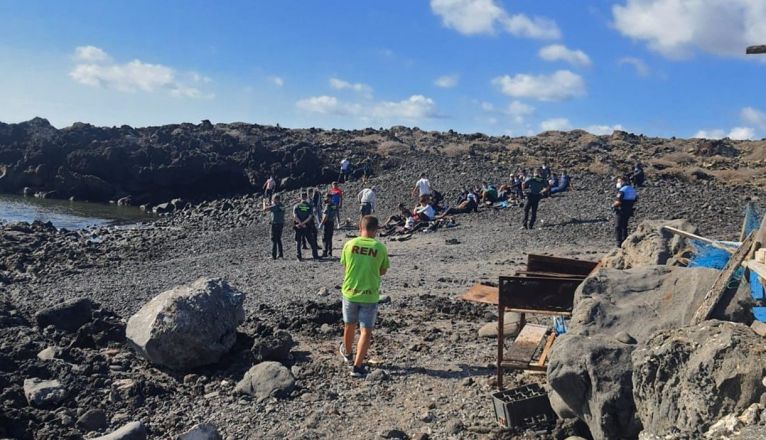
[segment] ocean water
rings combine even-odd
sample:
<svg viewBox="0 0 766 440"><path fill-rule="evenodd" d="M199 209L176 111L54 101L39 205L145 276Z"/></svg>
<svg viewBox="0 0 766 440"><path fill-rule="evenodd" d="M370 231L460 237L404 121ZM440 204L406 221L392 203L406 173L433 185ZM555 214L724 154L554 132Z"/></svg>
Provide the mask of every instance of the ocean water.
<svg viewBox="0 0 766 440"><path fill-rule="evenodd" d="M31 223L37 219L44 222L51 221L56 228L81 229L93 226L100 226L112 224L128 224L137 223L150 217L135 207L122 207L114 205L61 200L43 199L4 194L0 194L0 223L6 223L23 221Z"/></svg>

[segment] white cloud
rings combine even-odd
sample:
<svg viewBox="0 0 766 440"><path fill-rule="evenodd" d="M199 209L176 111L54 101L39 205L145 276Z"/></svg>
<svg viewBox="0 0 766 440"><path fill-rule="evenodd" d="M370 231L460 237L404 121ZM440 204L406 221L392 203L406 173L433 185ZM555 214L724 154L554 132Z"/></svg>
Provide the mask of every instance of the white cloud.
<svg viewBox="0 0 766 440"><path fill-rule="evenodd" d="M612 134L614 131L619 130L623 131L624 127L620 124L610 126L608 125L591 125L584 128L588 132L595 135L605 135Z"/></svg>
<svg viewBox="0 0 766 440"><path fill-rule="evenodd" d="M711 139L719 139L727 137L733 140L751 140L756 138L754 129L749 127L735 127L730 130L728 134L722 129L700 130L693 136L694 138Z"/></svg>
<svg viewBox="0 0 766 440"><path fill-rule="evenodd" d="M650 73L650 69L647 65L642 59L634 57L623 57L618 60L618 65L627 65L632 66L638 76L647 77Z"/></svg>
<svg viewBox="0 0 766 440"><path fill-rule="evenodd" d="M351 90L358 93L364 97L371 98L373 91L372 87L366 84L362 83L353 83L334 77L330 79L330 85L333 89L340 90Z"/></svg>
<svg viewBox="0 0 766 440"><path fill-rule="evenodd" d="M554 44L542 48L539 50L538 55L541 59L548 61L564 61L576 66L588 67L592 64L588 55L581 50L576 50L570 49L563 45L559 44Z"/></svg>
<svg viewBox="0 0 766 440"><path fill-rule="evenodd" d="M452 74L450 75L444 75L439 77L434 80L434 84L438 87L443 88L453 88L458 84L459 80L459 74Z"/></svg>
<svg viewBox="0 0 766 440"><path fill-rule="evenodd" d="M646 42L650 49L670 58L685 58L698 51L725 56L744 56L745 47L754 44L760 44L766 41L766 3L762 0L623 0L624 4L614 5L612 9L615 28L624 35L633 39Z"/></svg>
<svg viewBox="0 0 766 440"><path fill-rule="evenodd" d="M506 114L512 117L515 122L520 124L524 122L525 118L532 115L535 111L535 107L532 106L519 101L513 100L508 106L505 110Z"/></svg>
<svg viewBox="0 0 766 440"><path fill-rule="evenodd" d="M762 130L766 130L766 113L763 112L752 107L748 106L741 110L741 116L744 121L749 124L757 127Z"/></svg>
<svg viewBox="0 0 766 440"><path fill-rule="evenodd" d="M556 39L561 37L561 33L555 21L549 19L537 17L531 18L523 14L510 15L493 0L431 0L430 5L433 13L440 17L444 26L455 30L465 35L488 34L494 34L499 26L511 35L539 39Z"/></svg>
<svg viewBox="0 0 766 440"><path fill-rule="evenodd" d="M408 99L396 102L385 101L377 104L372 108L371 114L376 117L394 119L398 118L411 119L423 119L432 118L437 116L436 107L433 100L422 95L412 95Z"/></svg>
<svg viewBox="0 0 766 440"><path fill-rule="evenodd" d="M495 105L489 102L481 102L481 108L486 112L493 112L495 109Z"/></svg>
<svg viewBox="0 0 766 440"><path fill-rule="evenodd" d="M541 122L540 127L542 131L564 131L569 130L573 127L570 122L567 118L553 118Z"/></svg>
<svg viewBox="0 0 766 440"><path fill-rule="evenodd" d="M356 116L362 118L378 118L384 120L416 120L433 118L438 116L436 106L433 100L422 95L414 95L405 100L397 101L382 101L365 104L351 103L339 100L335 97L323 95L299 100L296 104L297 108L303 111L325 115Z"/></svg>
<svg viewBox="0 0 766 440"><path fill-rule="evenodd" d="M89 45L87 46L80 46L75 48L74 59L80 61L89 62L93 62L108 61L110 58L106 52L99 48L94 46Z"/></svg>
<svg viewBox="0 0 766 440"><path fill-rule="evenodd" d="M311 97L300 100L295 104L299 109L307 112L316 113L327 115L351 115L358 114L361 110L361 106L340 101L336 97L324 95L322 96Z"/></svg>
<svg viewBox="0 0 766 440"><path fill-rule="evenodd" d="M209 97L213 95L206 95L197 87L199 84L212 82L210 78L194 73L185 74L186 81L179 80L179 76L175 70L165 65L145 63L137 59L124 64L114 63L108 55L101 49L92 46L76 47L75 58L85 62L76 65L68 75L77 82L88 86L112 89L122 92L133 93L138 91L151 93L164 91L173 96L194 98Z"/></svg>
<svg viewBox="0 0 766 440"><path fill-rule="evenodd" d="M273 85L280 88L283 87L285 82L283 78L279 76L271 76L267 78Z"/></svg>
<svg viewBox="0 0 766 440"><path fill-rule="evenodd" d="M519 74L512 77L508 75L495 78L491 82L500 89L503 94L518 98L531 98L543 101L561 101L585 95L586 91L585 82L582 77L568 70L560 70L551 75L541 75Z"/></svg>

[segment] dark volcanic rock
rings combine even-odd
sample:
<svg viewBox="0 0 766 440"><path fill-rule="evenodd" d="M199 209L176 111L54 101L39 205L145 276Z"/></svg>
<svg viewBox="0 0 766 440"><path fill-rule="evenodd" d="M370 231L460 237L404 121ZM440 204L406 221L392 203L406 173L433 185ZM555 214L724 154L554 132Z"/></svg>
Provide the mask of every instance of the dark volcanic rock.
<svg viewBox="0 0 766 440"><path fill-rule="evenodd" d="M262 336L255 340L251 350L255 361L257 362L270 361L285 362L289 360L290 355L290 351L295 344L291 335L286 331L280 330L269 336Z"/></svg>
<svg viewBox="0 0 766 440"><path fill-rule="evenodd" d="M51 325L58 329L70 332L74 332L83 325L91 321L92 318L93 304L91 300L87 298L78 298L44 309L36 313L35 317L37 324L41 329Z"/></svg>

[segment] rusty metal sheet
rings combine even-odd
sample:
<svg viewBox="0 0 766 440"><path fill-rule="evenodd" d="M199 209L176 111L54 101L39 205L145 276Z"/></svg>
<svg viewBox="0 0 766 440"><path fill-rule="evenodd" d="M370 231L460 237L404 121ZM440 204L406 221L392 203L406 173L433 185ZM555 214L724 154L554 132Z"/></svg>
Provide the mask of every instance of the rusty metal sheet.
<svg viewBox="0 0 766 440"><path fill-rule="evenodd" d="M527 266L526 270L530 272L550 272L560 274L569 274L581 276L588 276L598 263L590 261L548 256L533 254L529 254L527 260Z"/></svg>
<svg viewBox="0 0 766 440"><path fill-rule="evenodd" d="M550 312L558 312L567 313L572 311L575 291L582 281L578 279L565 279L541 277L500 277L499 300L501 304L508 308L515 309L520 309L532 311L536 310Z"/></svg>
<svg viewBox="0 0 766 440"><path fill-rule="evenodd" d="M475 284L464 294L459 299L475 302L497 305L498 303L498 288L481 284Z"/></svg>

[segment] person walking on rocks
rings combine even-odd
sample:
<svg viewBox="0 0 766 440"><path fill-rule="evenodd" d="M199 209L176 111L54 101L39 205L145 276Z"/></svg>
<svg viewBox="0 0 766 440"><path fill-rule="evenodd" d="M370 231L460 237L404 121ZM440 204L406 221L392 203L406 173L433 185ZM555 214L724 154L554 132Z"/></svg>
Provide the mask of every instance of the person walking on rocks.
<svg viewBox="0 0 766 440"><path fill-rule="evenodd" d="M347 159L349 158L345 158L341 161L340 166L340 172L339 181L344 182L344 183L348 181L350 173L350 161Z"/></svg>
<svg viewBox="0 0 766 440"><path fill-rule="evenodd" d="M615 213L615 236L617 248L627 239L629 219L633 216L635 203L638 201L638 195L634 187L629 184L629 177L618 177L616 185L618 192L617 197L612 206Z"/></svg>
<svg viewBox="0 0 766 440"><path fill-rule="evenodd" d="M275 192L276 186L276 180L272 174L267 180L263 186L264 192L264 196L271 204L272 198Z"/></svg>
<svg viewBox="0 0 766 440"><path fill-rule="evenodd" d="M343 202L343 192L339 186L337 182L332 182L328 193L330 196L330 201L336 208L335 212L337 220L336 227L340 230L341 218L341 213Z"/></svg>
<svg viewBox="0 0 766 440"><path fill-rule="evenodd" d="M301 197L301 202L294 206L293 211L294 224L297 258L300 262L302 259L301 244L304 239L308 241L312 251L312 255L315 260L320 258L317 247L317 231L313 209L310 203L307 192L302 192Z"/></svg>
<svg viewBox="0 0 766 440"><path fill-rule="evenodd" d="M270 220L270 237L272 244L272 259L284 258L283 253L282 237L284 224L285 209L281 203L280 196L278 195L274 195L270 205L266 206L266 202L264 199L264 212L269 212Z"/></svg>
<svg viewBox="0 0 766 440"><path fill-rule="evenodd" d="M376 189L374 186L370 188L365 188L361 190L358 194L358 199L360 203L360 219L366 215L370 215L374 212L375 208L376 196Z"/></svg>
<svg viewBox="0 0 766 440"><path fill-rule="evenodd" d="M533 229L537 214L538 206L541 199L549 190L547 181L541 176L541 172L539 170L535 169L531 178L527 178L522 185L525 192L526 200L524 207L524 219L522 229Z"/></svg>
<svg viewBox="0 0 766 440"><path fill-rule="evenodd" d="M313 188L309 190L309 195L311 203L315 216L317 224L321 224L321 218L323 210L322 207L322 196L321 191L317 188Z"/></svg>
<svg viewBox="0 0 766 440"><path fill-rule="evenodd" d="M422 173L419 180L416 182L415 186L412 191L412 195L418 195L418 200L419 200L426 196L430 197L433 191L431 184L427 177L426 173Z"/></svg>
<svg viewBox="0 0 766 440"><path fill-rule="evenodd" d="M372 332L377 316L381 276L385 274L389 268L389 260L386 247L375 239L379 228L378 218L371 216L364 216L359 225L359 236L346 242L343 248L340 261L344 268L344 280L342 286L342 309L344 325L343 340L339 347L340 355L347 364L353 363L350 349L353 345L357 326L360 326L360 335L351 373L351 377L364 377L367 373L364 363L371 341Z"/></svg>
<svg viewBox="0 0 766 440"><path fill-rule="evenodd" d="M334 229L334 224L336 216L335 212L337 207L331 202L331 196L328 194L325 198L324 210L321 217L320 226L322 227L323 235L323 250L322 257L332 256L332 245Z"/></svg>

